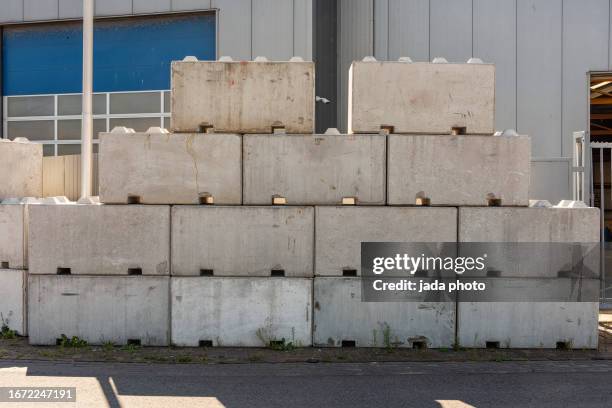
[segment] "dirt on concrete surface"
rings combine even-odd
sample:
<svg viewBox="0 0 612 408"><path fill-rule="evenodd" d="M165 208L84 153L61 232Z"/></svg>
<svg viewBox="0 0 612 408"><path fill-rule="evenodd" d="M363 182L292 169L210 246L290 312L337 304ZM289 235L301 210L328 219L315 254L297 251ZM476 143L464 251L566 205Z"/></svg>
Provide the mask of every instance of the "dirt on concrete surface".
<svg viewBox="0 0 612 408"><path fill-rule="evenodd" d="M599 350L499 349L466 349L462 348L442 349L366 348L299 348L283 350L260 348L201 347L197 348L121 346L92 346L84 344L60 346L30 346L26 338L0 339L0 359L12 360L90 361L151 363L208 364L254 363L339 362L410 362L419 361L430 362L451 361L455 362L468 361L513 361L536 360L589 360L612 359L612 311L600 313L599 338Z"/></svg>

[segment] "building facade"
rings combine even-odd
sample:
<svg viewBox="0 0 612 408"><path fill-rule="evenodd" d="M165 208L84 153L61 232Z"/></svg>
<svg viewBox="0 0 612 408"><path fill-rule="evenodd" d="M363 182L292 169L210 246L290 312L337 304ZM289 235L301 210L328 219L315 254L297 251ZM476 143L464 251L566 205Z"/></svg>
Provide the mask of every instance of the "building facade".
<svg viewBox="0 0 612 408"><path fill-rule="evenodd" d="M571 197L573 131L590 130L589 72L611 71L611 0L96 0L94 109L96 132L121 124L143 130L150 126L166 126L169 118L169 61L193 54L204 60L229 55L236 59L252 59L260 54L274 60L286 60L295 54L317 62L317 94L332 101L329 105L317 104L317 130L333 127L346 129L348 69L351 61L372 55L381 60L393 60L406 55L419 62L442 56L452 62L464 62L472 56L496 64L496 128L513 128L532 137L533 156L532 197L554 200ZM81 0L3 0L0 9L2 29L3 137L25 136L45 143L45 154L63 154L79 152L80 106L80 32Z"/></svg>

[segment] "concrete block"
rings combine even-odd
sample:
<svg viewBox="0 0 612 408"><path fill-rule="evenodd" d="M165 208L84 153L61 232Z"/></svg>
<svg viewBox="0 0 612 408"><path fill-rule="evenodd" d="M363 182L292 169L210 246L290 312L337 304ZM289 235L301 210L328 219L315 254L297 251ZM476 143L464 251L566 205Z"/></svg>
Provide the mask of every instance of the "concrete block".
<svg viewBox="0 0 612 408"><path fill-rule="evenodd" d="M285 128L287 133L314 133L315 79L314 62L282 62L182 61L172 63L171 75L172 89L172 129L177 132L196 132L204 127L213 127L216 132L237 133L272 133L274 128Z"/></svg>
<svg viewBox="0 0 612 408"><path fill-rule="evenodd" d="M387 347L391 345L399 347L418 347L422 345L429 348L452 347L455 341L455 302L361 302L361 278L317 277L314 280L314 345L336 347L344 345L354 345L358 347Z"/></svg>
<svg viewBox="0 0 612 408"><path fill-rule="evenodd" d="M596 349L598 342L598 324L599 302L469 302L465 303L459 302L458 307L458 342L462 347L475 348L486 348L489 341L490 346L497 346L501 348L556 348L558 342L564 343L563 347L579 349Z"/></svg>
<svg viewBox="0 0 612 408"><path fill-rule="evenodd" d="M244 204L271 204L273 195L279 195L286 198L289 204L308 205L339 205L344 197L355 197L360 205L385 205L385 196L386 136L378 134L374 135L340 135L327 134L323 135L244 135Z"/></svg>
<svg viewBox="0 0 612 408"><path fill-rule="evenodd" d="M270 276L275 273L290 277L313 277L314 236L314 209L310 207L251 207L175 206L172 210L172 274L196 276L205 273L217 276Z"/></svg>
<svg viewBox="0 0 612 408"><path fill-rule="evenodd" d="M23 270L4 269L0 269L0 326L7 325L10 329L15 331L20 335L27 335L26 312L26 296L27 272Z"/></svg>
<svg viewBox="0 0 612 408"><path fill-rule="evenodd" d="M464 243L489 243L483 247L488 252L487 269L498 271L501 277L542 277L555 278L567 273L574 274L581 270L582 276L597 278L600 274L599 255L600 221L598 208L562 208L540 207L511 208L507 207L475 207L459 209L459 242ZM475 247L461 246L461 256L469 256L468 250L479 250ZM527 243L513 249L508 243ZM580 266L579 270L575 271L575 266Z"/></svg>
<svg viewBox="0 0 612 408"><path fill-rule="evenodd" d="M241 204L241 136L233 134L229 135L219 134L110 133L101 135L99 172L100 200L105 203L126 203L134 201L146 204L198 204L202 196L213 196L216 204Z"/></svg>
<svg viewBox="0 0 612 408"><path fill-rule="evenodd" d="M28 312L29 320L29 342L34 345L55 345L57 340L63 334L69 337L77 336L91 344L100 344L111 341L115 344L124 344L136 339L142 346L165 346L169 344L169 277L133 276L58 276L30 275L29 280Z"/></svg>
<svg viewBox="0 0 612 408"><path fill-rule="evenodd" d="M118 205L46 205L42 204L29 207L29 266L31 274L46 274L67 273L67 267L73 275L122 275L133 274L154 275L169 275L170 256L170 206Z"/></svg>
<svg viewBox="0 0 612 408"><path fill-rule="evenodd" d="M11 141L4 139L0 139L0 200L11 197L26 197L31 196L38 197L42 196L42 144L31 143L26 140L21 140Z"/></svg>
<svg viewBox="0 0 612 408"><path fill-rule="evenodd" d="M349 96L348 119L349 133L371 133L379 131L383 127L392 127L394 133L421 133L450 134L453 128L461 128L459 132L475 134L492 134L494 130L495 90L495 67L491 64L444 64L389 62L361 62L352 63L349 74Z"/></svg>
<svg viewBox="0 0 612 408"><path fill-rule="evenodd" d="M501 206L528 206L529 200L530 160L531 152L529 136L506 137L502 136L484 136L462 135L457 136L423 135L389 135L388 176L388 200L390 205L414 205L416 197L428 197L432 205L488 205L490 199L501 199Z"/></svg>
<svg viewBox="0 0 612 408"><path fill-rule="evenodd" d="M210 344L217 346L246 347L261 347L268 346L270 341L280 341L291 342L297 346L311 346L312 336L312 279L294 278L234 278L202 277L173 277L171 286L172 316L172 343L178 346L194 346Z"/></svg>
<svg viewBox="0 0 612 408"><path fill-rule="evenodd" d="M361 274L361 242L456 242L457 234L457 208L411 207L350 207L316 207L315 212L315 275L320 276L342 276L344 271L351 270Z"/></svg>
<svg viewBox="0 0 612 408"><path fill-rule="evenodd" d="M27 205L19 204L0 204L0 268L23 269L27 268Z"/></svg>

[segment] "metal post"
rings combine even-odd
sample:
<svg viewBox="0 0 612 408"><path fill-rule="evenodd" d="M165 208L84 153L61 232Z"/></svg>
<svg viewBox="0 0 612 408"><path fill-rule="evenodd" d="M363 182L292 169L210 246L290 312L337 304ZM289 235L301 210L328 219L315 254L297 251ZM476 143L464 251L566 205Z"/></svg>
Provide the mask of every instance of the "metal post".
<svg viewBox="0 0 612 408"><path fill-rule="evenodd" d="M82 111L81 161L81 197L87 197L92 195L92 135L93 131L92 110L93 56L93 30L94 0L83 0L83 68Z"/></svg>
<svg viewBox="0 0 612 408"><path fill-rule="evenodd" d="M600 251L600 262L601 290L601 298L603 299L605 296L605 221L604 223L605 215L605 210L604 169L604 149L600 147L599 151L600 163L600 230L601 228L600 237L601 242Z"/></svg>

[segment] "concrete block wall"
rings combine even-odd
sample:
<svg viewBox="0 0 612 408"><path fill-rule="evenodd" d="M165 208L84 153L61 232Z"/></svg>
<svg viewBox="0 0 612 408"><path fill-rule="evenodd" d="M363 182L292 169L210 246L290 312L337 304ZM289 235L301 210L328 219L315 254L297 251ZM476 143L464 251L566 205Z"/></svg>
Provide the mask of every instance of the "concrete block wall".
<svg viewBox="0 0 612 408"><path fill-rule="evenodd" d="M38 197L42 196L42 145L37 143L31 143L22 138L18 138L13 141L5 139L0 139L0 201L8 198L23 197Z"/></svg>
<svg viewBox="0 0 612 408"><path fill-rule="evenodd" d="M0 269L0 326L7 326L10 330L14 330L17 334L23 336L27 335L26 305L27 293L27 271L15 269Z"/></svg>
<svg viewBox="0 0 612 408"><path fill-rule="evenodd" d="M28 211L28 206L24 204L0 204L0 267L6 269L27 269L27 229L28 223L27 219Z"/></svg>

